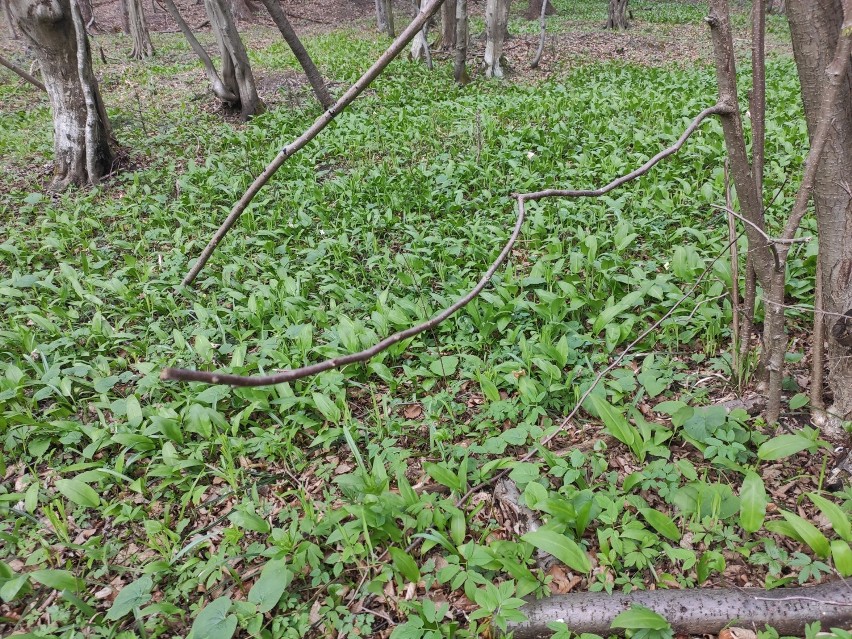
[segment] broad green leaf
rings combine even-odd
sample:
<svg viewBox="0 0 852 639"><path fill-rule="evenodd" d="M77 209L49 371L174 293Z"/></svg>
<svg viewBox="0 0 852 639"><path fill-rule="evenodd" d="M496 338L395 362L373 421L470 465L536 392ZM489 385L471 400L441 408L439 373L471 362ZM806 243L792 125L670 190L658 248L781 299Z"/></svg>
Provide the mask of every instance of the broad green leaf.
<svg viewBox="0 0 852 639"><path fill-rule="evenodd" d="M830 546L827 539L813 524L799 516L789 511L781 510L781 513L786 520L801 537L808 546L813 550L815 554L821 558L827 558L830 553Z"/></svg>
<svg viewBox="0 0 852 639"><path fill-rule="evenodd" d="M438 359L433 360L430 364L429 368L432 373L438 376L444 376L449 377L455 374L459 362L459 358L455 356L443 356Z"/></svg>
<svg viewBox="0 0 852 639"><path fill-rule="evenodd" d="M191 633L192 639L230 639L236 630L237 618L234 614L228 614L232 603L229 597L223 596L209 603L198 615L193 623Z"/></svg>
<svg viewBox="0 0 852 639"><path fill-rule="evenodd" d="M761 445L758 450L758 458L762 460L773 461L787 457L816 445L814 441L799 434L784 434L772 438Z"/></svg>
<svg viewBox="0 0 852 639"><path fill-rule="evenodd" d="M852 576L852 550L847 542L841 539L836 539L831 542L831 552L835 567L842 577L846 578Z"/></svg>
<svg viewBox="0 0 852 639"><path fill-rule="evenodd" d="M131 427L135 428L139 427L143 420L143 416L141 406L138 399L134 393L126 398L125 403L128 423Z"/></svg>
<svg viewBox="0 0 852 639"><path fill-rule="evenodd" d="M748 470L742 483L740 494L740 512L739 521L743 529L750 533L758 531L762 526L765 518L766 508L768 501L763 481L758 474Z"/></svg>
<svg viewBox="0 0 852 639"><path fill-rule="evenodd" d="M331 399L325 394L314 392L312 396L316 407L320 412L329 422L338 423L341 419L342 415L341 411L332 399Z"/></svg>
<svg viewBox="0 0 852 639"><path fill-rule="evenodd" d="M838 505L819 495L814 493L808 493L807 496L820 510L830 522L836 534L842 539L848 542L852 542L852 525L849 518Z"/></svg>
<svg viewBox="0 0 852 639"><path fill-rule="evenodd" d="M578 572L587 573L591 571L591 564L587 552L573 540L562 534L549 530L539 529L525 534L520 538L535 547L555 557L563 563Z"/></svg>
<svg viewBox="0 0 852 639"><path fill-rule="evenodd" d="M803 393L800 393L795 395L790 399L789 403L789 407L791 410L795 410L804 406L809 403L809 399L807 395Z"/></svg>
<svg viewBox="0 0 852 639"><path fill-rule="evenodd" d="M632 448L636 440L637 435L637 431L627 420L622 413L618 410L605 399L592 393L585 401L591 404L596 413L600 416L608 432L621 442Z"/></svg>
<svg viewBox="0 0 852 639"><path fill-rule="evenodd" d="M28 573L29 577L36 582L56 590L80 591L83 586L82 580L78 579L70 572L65 570L49 569L43 569Z"/></svg>
<svg viewBox="0 0 852 639"><path fill-rule="evenodd" d="M622 297L618 303L605 309L596 319L592 328L592 333L597 334L618 315L630 308L641 303L643 299L647 289L643 288L642 290L634 291Z"/></svg>
<svg viewBox="0 0 852 639"><path fill-rule="evenodd" d="M663 513L650 508L643 508L639 510L642 515L651 525L660 534L673 541L678 541L682 538L680 531L672 519Z"/></svg>
<svg viewBox="0 0 852 639"><path fill-rule="evenodd" d="M490 401L495 402L501 399L499 391L497 387L493 382L482 375L478 375L479 384L484 396Z"/></svg>
<svg viewBox="0 0 852 639"><path fill-rule="evenodd" d="M389 552L391 555L394 567L405 579L412 583L417 583L420 579L420 571L414 559L406 552L400 548L390 547Z"/></svg>
<svg viewBox="0 0 852 639"><path fill-rule="evenodd" d="M29 579L27 574L21 574L0 582L0 600L7 603L12 601L20 595L25 594L31 590L29 583Z"/></svg>
<svg viewBox="0 0 852 639"><path fill-rule="evenodd" d="M610 627L637 630L645 629L656 630L664 630L669 628L669 622L661 615L645 607L639 605L633 604L631 608L621 613L614 618Z"/></svg>
<svg viewBox="0 0 852 639"><path fill-rule="evenodd" d="M97 507L100 503L100 499L97 493L88 484L76 479L61 479L56 481L56 488L67 498L71 501L79 505L92 508Z"/></svg>
<svg viewBox="0 0 852 639"><path fill-rule="evenodd" d="M457 475L450 471L445 466L433 463L426 463L424 468L429 476L437 482L453 490L457 491L461 491L461 483Z"/></svg>
<svg viewBox="0 0 852 639"><path fill-rule="evenodd" d="M262 533L269 533L271 529L269 522L254 513L242 510L235 510L230 513L229 520L235 525L244 529Z"/></svg>
<svg viewBox="0 0 852 639"><path fill-rule="evenodd" d="M106 620L117 620L146 604L151 598L151 592L153 585L152 578L148 575L144 575L135 581L123 587L115 599L106 616Z"/></svg>
<svg viewBox="0 0 852 639"><path fill-rule="evenodd" d="M285 560L270 560L264 566L258 579L254 584L248 594L248 601L257 605L257 612L264 613L271 611L276 605L292 580L294 574L287 567Z"/></svg>

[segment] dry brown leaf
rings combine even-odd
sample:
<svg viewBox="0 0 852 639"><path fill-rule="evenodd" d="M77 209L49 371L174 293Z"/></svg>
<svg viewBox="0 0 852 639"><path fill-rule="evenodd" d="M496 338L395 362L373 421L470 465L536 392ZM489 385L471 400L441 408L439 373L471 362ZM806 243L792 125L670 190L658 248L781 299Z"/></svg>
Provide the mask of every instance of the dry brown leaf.
<svg viewBox="0 0 852 639"><path fill-rule="evenodd" d="M418 404L410 404L406 406L403 412L405 417L408 419L417 419L421 417L423 413L422 407Z"/></svg>

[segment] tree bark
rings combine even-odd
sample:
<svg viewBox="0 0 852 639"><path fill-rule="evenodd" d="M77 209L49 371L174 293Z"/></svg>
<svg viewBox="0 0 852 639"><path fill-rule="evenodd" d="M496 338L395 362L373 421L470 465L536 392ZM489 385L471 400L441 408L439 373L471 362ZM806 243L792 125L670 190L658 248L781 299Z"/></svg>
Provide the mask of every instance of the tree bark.
<svg viewBox="0 0 852 639"><path fill-rule="evenodd" d="M143 10L142 0L124 0L124 4L127 9L127 14L130 34L133 42L133 47L130 56L131 58L140 60L153 56L155 52L152 44L148 27Z"/></svg>
<svg viewBox="0 0 852 639"><path fill-rule="evenodd" d="M225 0L205 0L205 8L221 53L222 63L222 82L228 91L238 97L238 102L232 106L240 110L242 119L246 120L265 111L265 106L258 96L255 81L247 53L236 26L235 21Z"/></svg>
<svg viewBox="0 0 852 639"><path fill-rule="evenodd" d="M121 19L121 28L123 33L128 34L130 33L130 26L129 9L128 4L130 0L119 0L119 11Z"/></svg>
<svg viewBox="0 0 852 639"><path fill-rule="evenodd" d="M428 20L417 35L413 38L410 53L412 60L425 62L430 70L433 68L431 56L428 41ZM420 13L422 8L426 6L429 0L413 0L414 6L414 18Z"/></svg>
<svg viewBox="0 0 852 639"><path fill-rule="evenodd" d="M257 9L257 7L252 0L228 0L228 6L234 19L237 21L248 21L252 19L254 13Z"/></svg>
<svg viewBox="0 0 852 639"><path fill-rule="evenodd" d="M530 0L527 9L524 14L524 17L528 20L539 20L543 9L542 5L546 3L545 15L552 15L556 14L556 10L550 0Z"/></svg>
<svg viewBox="0 0 852 639"><path fill-rule="evenodd" d="M606 636L618 632L610 627L615 617L633 604L645 606L664 616L678 635L716 634L733 622L748 628L770 626L783 635L801 635L806 624L819 620L824 630L834 627L846 627L852 620L852 589L842 578L813 587L782 588L768 591L757 588L703 589L640 591L610 594L589 592L554 596L529 603L521 608L528 621L508 625L515 639L531 639L553 635L547 624L556 621L563 621L573 634L590 633Z"/></svg>
<svg viewBox="0 0 852 639"><path fill-rule="evenodd" d="M628 29L628 0L609 0L608 20L605 28L615 30Z"/></svg>
<svg viewBox="0 0 852 639"><path fill-rule="evenodd" d="M457 83L463 86L469 83L470 81L466 65L468 42L468 19L467 0L455 0L456 10L456 44L454 60L454 78ZM446 0L445 1L450 2L453 0Z"/></svg>
<svg viewBox="0 0 852 639"><path fill-rule="evenodd" d="M315 95L323 108L328 109L334 101L329 92L323 78L286 16L278 0L261 0L278 27L284 39L302 67Z"/></svg>
<svg viewBox="0 0 852 639"><path fill-rule="evenodd" d="M441 9L441 49L445 51L454 51L456 44L456 4L454 0L445 0Z"/></svg>
<svg viewBox="0 0 852 639"><path fill-rule="evenodd" d="M820 123L822 96L828 92L832 80L839 82L839 96L829 117L831 126L828 143L824 147L815 180L813 194L816 207L819 238L819 256L824 310L826 315L828 382L834 396L834 404L827 411L836 421L852 419L852 341L848 337L851 322L843 314L852 314L852 195L849 190L849 168L852 164L852 70L835 79L828 75L842 26L852 23L852 15L843 15L842 0L789 0L786 7L809 133L812 139Z"/></svg>
<svg viewBox="0 0 852 639"><path fill-rule="evenodd" d="M51 190L62 190L71 185L95 184L112 169L113 154L109 146L110 127L92 68L90 49L80 13L69 0L11 0L11 10L19 28L32 48L39 62L52 109L54 129L54 177L50 186Z"/></svg>
<svg viewBox="0 0 852 639"><path fill-rule="evenodd" d="M786 11L786 5L785 0L769 0L767 8L768 13L773 14L784 14Z"/></svg>
<svg viewBox="0 0 852 639"><path fill-rule="evenodd" d="M10 0L0 0L2 2L11 38L14 40L17 40L19 36L18 35L10 8Z"/></svg>
<svg viewBox="0 0 852 639"><path fill-rule="evenodd" d="M501 64L503 56L503 46L507 30L509 8L510 0L487 0L485 17L486 23L486 44L483 64L486 77L500 78L505 74Z"/></svg>
<svg viewBox="0 0 852 639"><path fill-rule="evenodd" d="M376 0L377 21L378 27L380 31L385 31L389 37L394 38L396 37L395 33L393 9L392 0Z"/></svg>

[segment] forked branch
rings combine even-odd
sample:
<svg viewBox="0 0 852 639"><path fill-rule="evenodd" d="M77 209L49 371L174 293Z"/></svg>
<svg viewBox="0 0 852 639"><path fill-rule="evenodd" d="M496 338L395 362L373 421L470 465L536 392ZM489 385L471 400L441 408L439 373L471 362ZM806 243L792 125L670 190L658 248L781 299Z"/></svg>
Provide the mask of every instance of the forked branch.
<svg viewBox="0 0 852 639"><path fill-rule="evenodd" d="M640 167L624 176L619 177L597 190L566 190L552 189L516 195L518 206L518 215L512 232L500 253L476 285L456 302L427 321L391 335L372 346L359 352L328 359L318 363L295 369L285 370L274 374L249 376L184 369L166 368L161 372L161 380L194 381L215 384L227 384L233 386L266 386L295 380L354 363L365 362L395 344L435 327L472 301L480 293L509 254L519 235L525 218L525 202L551 197L599 197L626 183L643 175L659 162L677 152L705 119L712 115L725 113L728 106L716 105L704 110L694 119L676 142L653 157Z"/></svg>

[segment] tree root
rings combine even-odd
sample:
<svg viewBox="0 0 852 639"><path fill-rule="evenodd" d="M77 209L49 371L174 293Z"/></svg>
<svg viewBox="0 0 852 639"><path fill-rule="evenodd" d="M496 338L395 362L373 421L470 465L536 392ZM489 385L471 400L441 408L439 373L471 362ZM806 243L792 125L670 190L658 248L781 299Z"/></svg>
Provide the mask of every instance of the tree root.
<svg viewBox="0 0 852 639"><path fill-rule="evenodd" d="M848 628L852 625L852 582L839 579L813 587L787 588L768 591L757 588L736 588L639 591L611 594L589 592L554 596L527 604L520 610L528 616L527 622L508 625L515 639L534 639L551 636L555 632L547 627L547 623L564 622L573 633L591 633L607 636L621 631L610 628L613 619L634 604L650 608L666 618L678 634L714 634L731 625L761 630L768 624L782 635L802 635L806 624L819 620L823 629L835 627Z"/></svg>

